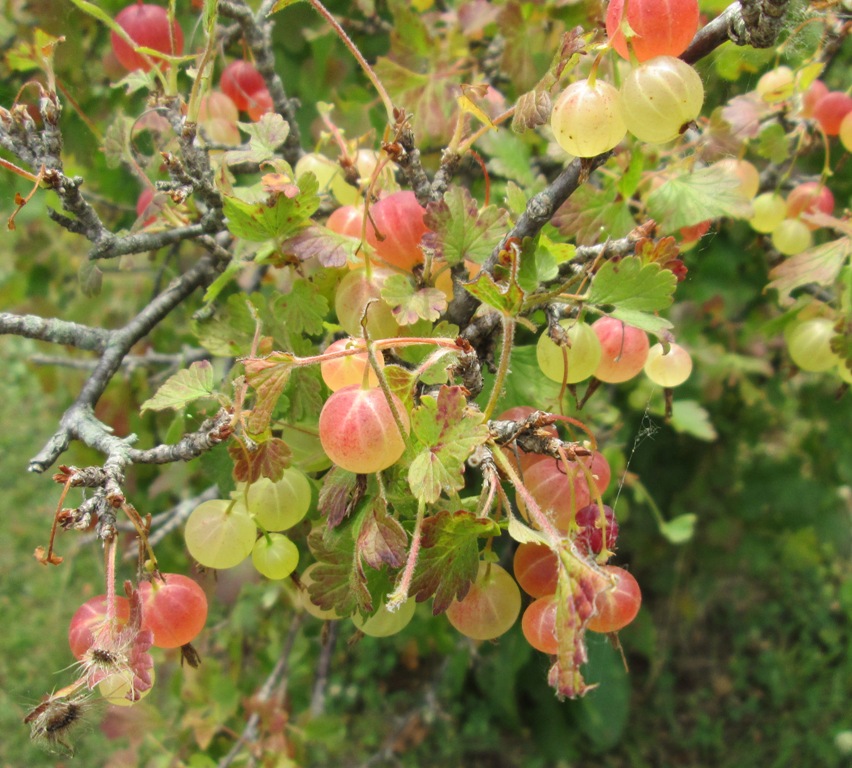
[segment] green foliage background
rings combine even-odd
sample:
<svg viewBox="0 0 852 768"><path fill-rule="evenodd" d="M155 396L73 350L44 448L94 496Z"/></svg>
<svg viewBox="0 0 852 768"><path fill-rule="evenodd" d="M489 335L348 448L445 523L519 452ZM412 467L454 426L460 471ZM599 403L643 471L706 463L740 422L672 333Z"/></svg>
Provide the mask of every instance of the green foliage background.
<svg viewBox="0 0 852 768"><path fill-rule="evenodd" d="M684 341L695 351L696 372L676 400L701 404L712 429L685 414L678 430L662 421L662 395L644 382L620 389L611 403L590 404L590 413L618 477L629 471L616 507L622 529L617 562L628 564L644 589L641 617L619 637L631 673L625 675L620 655L602 638L591 644L589 678L601 687L581 701L558 703L545 682L546 660L525 643L517 626L496 644L472 645L421 605L411 625L397 637L346 644L353 628L341 625L330 670L323 714L310 715L322 626L306 616L291 635L293 592L288 586L268 585L241 571L207 583L217 598L199 647L204 663L199 671L181 669L174 657L158 664L158 683L150 697L130 713L92 711L74 762L94 766L215 766L233 740L218 727L242 728L246 692L258 689L287 642L292 642L283 729L294 763L282 751L279 765L525 766L719 766L848 766L838 736L852 733L849 703L852 692L852 409L848 392L838 399L836 380L790 371L770 312L757 299L766 281L765 265L744 227L730 225L684 256L690 272L672 316ZM66 765L68 759L31 746L21 718L43 693L48 673L71 664L64 631L76 605L101 591L102 569L95 547L61 537L62 568L43 568L30 553L46 541L58 492L48 479L26 474L26 462L48 438L84 375L79 371L31 364L28 356L52 350L2 337L0 444L4 481L0 497L0 603L4 629L0 636L0 765L11 767ZM88 320L75 277L86 250L48 221L39 198L20 215L17 231L0 239L0 307ZM345 86L352 117L372 95L353 86L354 66L305 8L295 7L290 22L275 28L281 70L289 89L325 100ZM57 60L65 85L96 123L120 108L125 97L79 63L105 47L106 32L65 3L46 2L31 10L48 32L67 35ZM63 121L70 157L85 158L85 172L100 196L116 205L116 221L132 222L136 191L118 169L108 168L82 121L68 108ZM141 375L131 374L113 383L102 405L119 430L150 434L155 422L136 415L148 388ZM152 513L167 506L184 483L198 481L196 467L171 467L161 474L147 467L133 472L134 492L150 500ZM105 281L103 325L121 323L138 289L138 278L116 272ZM694 538L679 547L666 541L634 475L667 519L688 513L698 516ZM552 405L553 391L536 377L522 377L525 391L508 390L505 405L529 401L530 388L542 409ZM184 570L188 564L179 535L172 535L159 552L167 569ZM0 210L9 211L19 179L0 176ZM6 46L18 30L11 20L19 5L8 0L0 32ZM173 346L184 340L188 307L167 331ZM382 52L386 40L380 34L360 40L369 59ZM735 85L710 77L718 96L757 77L744 71ZM838 86L850 80L849 55L831 73ZM76 448L62 462L84 465L95 458ZM0 102L11 102L20 82L0 84ZM307 103L299 116L307 134L316 116ZM754 56L755 73L769 60Z"/></svg>

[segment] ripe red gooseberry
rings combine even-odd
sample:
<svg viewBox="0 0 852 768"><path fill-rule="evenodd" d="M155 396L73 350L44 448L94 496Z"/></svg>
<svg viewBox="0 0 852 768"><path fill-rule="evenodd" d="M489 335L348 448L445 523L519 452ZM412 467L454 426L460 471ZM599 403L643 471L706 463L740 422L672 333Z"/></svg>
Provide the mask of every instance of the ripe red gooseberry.
<svg viewBox="0 0 852 768"><path fill-rule="evenodd" d="M119 12L115 19L116 23L125 31L138 47L149 48L165 54L180 55L183 51L183 33L177 22L169 23L168 12L164 7L139 2L128 6ZM129 71L140 69L147 71L152 67L148 62L156 58L149 55L147 59L135 51L133 46L116 33L111 32L111 42L114 53L119 62ZM162 66L167 66L167 62L162 62Z"/></svg>
<svg viewBox="0 0 852 768"><path fill-rule="evenodd" d="M623 58L629 59L628 43L623 30L624 20L635 34L629 41L629 45L638 61L642 62L660 55L678 56L685 50L697 32L699 20L699 8L697 0L628 0L611 0L607 9L606 30L612 46ZM627 8L625 18L625 4Z"/></svg>
<svg viewBox="0 0 852 768"><path fill-rule="evenodd" d="M419 204L414 193L407 190L393 193L378 201L371 209L371 214L375 227L368 223L366 235L367 241L375 250L379 258L392 265L410 271L425 258L419 246L422 237L428 230L424 221L425 210Z"/></svg>
<svg viewBox="0 0 852 768"><path fill-rule="evenodd" d="M248 111L251 101L251 96L261 90L267 88L264 78L250 62L242 60L235 60L226 66L220 77L220 88L230 98L240 111Z"/></svg>
<svg viewBox="0 0 852 768"><path fill-rule="evenodd" d="M602 570L612 579L597 595L595 602L596 611L587 624L587 628L591 631L603 633L616 632L631 623L638 613L641 603L641 592L637 581L628 571L616 566L602 566Z"/></svg>
<svg viewBox="0 0 852 768"><path fill-rule="evenodd" d="M401 434L385 394L380 388L363 388L359 385L351 385L338 390L329 397L322 409L319 420L319 436L324 451L333 462L347 471L366 474L380 471L389 467L399 460L405 449L405 436ZM406 436L410 430L409 416L398 396L390 394Z"/></svg>
<svg viewBox="0 0 852 768"><path fill-rule="evenodd" d="M93 644L99 631L118 631L127 624L130 613L130 604L127 598L119 596L115 598L116 613L114 626L110 628L107 624L107 595L100 595L90 599L81 605L74 614L70 622L68 636L70 648L76 658L81 659L86 652Z"/></svg>
<svg viewBox="0 0 852 768"><path fill-rule="evenodd" d="M151 582L142 582L139 586L139 592L142 603L142 628L152 630L154 638L153 646L163 648L176 648L191 642L203 628L207 617L207 601L205 593L198 583L184 575L169 573Z"/></svg>

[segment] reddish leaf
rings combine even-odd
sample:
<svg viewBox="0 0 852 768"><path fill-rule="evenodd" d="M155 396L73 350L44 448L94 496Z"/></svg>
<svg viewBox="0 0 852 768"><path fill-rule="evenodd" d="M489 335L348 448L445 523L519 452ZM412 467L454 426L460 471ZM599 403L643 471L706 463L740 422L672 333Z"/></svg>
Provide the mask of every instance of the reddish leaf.
<svg viewBox="0 0 852 768"><path fill-rule="evenodd" d="M366 476L352 473L335 466L323 477L323 485L319 492L318 505L319 512L327 517L328 528L335 528L355 509L363 497L366 489Z"/></svg>
<svg viewBox="0 0 852 768"><path fill-rule="evenodd" d="M242 441L236 440L229 445L228 451L234 462L233 477L238 482L254 483L263 476L275 482L281 479L284 469L289 466L291 455L290 449L284 441L279 438L271 438L250 450Z"/></svg>
<svg viewBox="0 0 852 768"><path fill-rule="evenodd" d="M265 431L269 424L272 413L289 378L292 367L293 356L287 353L274 353L266 358L248 358L243 361L248 383L254 388L257 394L257 398L248 423L249 430L254 434L259 434Z"/></svg>
<svg viewBox="0 0 852 768"><path fill-rule="evenodd" d="M478 538L499 535L500 531L495 522L485 518L478 518L466 511L458 511L452 514L445 510L424 520L422 529L421 552L409 592L421 603L433 595L433 615L444 613L454 599L462 600L467 593L478 572L479 556Z"/></svg>
<svg viewBox="0 0 852 768"><path fill-rule="evenodd" d="M380 500L376 500L366 514L358 536L357 546L359 554L368 565L375 569L380 569L384 563L394 568L400 568L405 562L408 537L401 524L387 512L386 505Z"/></svg>

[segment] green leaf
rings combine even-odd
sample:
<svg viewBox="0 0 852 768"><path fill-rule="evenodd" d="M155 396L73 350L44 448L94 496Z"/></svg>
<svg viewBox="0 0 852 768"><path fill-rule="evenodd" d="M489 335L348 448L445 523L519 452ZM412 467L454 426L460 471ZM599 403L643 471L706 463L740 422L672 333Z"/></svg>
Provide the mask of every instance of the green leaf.
<svg viewBox="0 0 852 768"><path fill-rule="evenodd" d="M233 196L223 195L224 212L227 218L227 225L230 232L237 237L254 242L262 242L273 239L291 236L305 226L310 217L319 207L320 199L317 194L318 186L316 179L310 172L301 176L299 180L300 193L293 198L280 193L271 194L266 201L256 202L247 202Z"/></svg>
<svg viewBox="0 0 852 768"><path fill-rule="evenodd" d="M308 545L318 563L312 572L312 581L309 590L311 601L325 610L335 610L340 617L351 616L357 609L370 614L374 609L373 600L367 585L367 579L361 560L356 551L356 540L365 511L363 507L349 522L332 529L324 526L314 529L308 537Z"/></svg>
<svg viewBox="0 0 852 768"><path fill-rule="evenodd" d="M793 300L790 295L792 291L807 284L832 285L852 253L852 237L847 236L817 246L784 260L769 272L770 281L766 288L778 290L781 305L793 304Z"/></svg>
<svg viewBox="0 0 852 768"><path fill-rule="evenodd" d="M632 211L627 201L621 198L615 182L609 182L599 189L589 184L582 185L560 208L553 217L553 223L563 235L570 237L579 245L592 245L606 238L618 239L625 236L636 226Z"/></svg>
<svg viewBox="0 0 852 768"><path fill-rule="evenodd" d="M381 295L384 300L391 308L394 317L398 324L402 326L412 325L420 319L435 322L447 308L447 300L443 292L436 288L426 287L416 290L406 276L399 274L394 274L387 278L382 287Z"/></svg>
<svg viewBox="0 0 852 768"><path fill-rule="evenodd" d="M479 518L468 512L458 511L454 513L445 510L424 520L422 529L421 550L411 585L410 594L416 596L417 601L421 602L433 596L433 615L444 613L454 599L463 600L477 574L480 560L478 538L499 535L499 527L492 521L486 518Z"/></svg>
<svg viewBox="0 0 852 768"><path fill-rule="evenodd" d="M217 311L217 315L210 319L193 322L193 330L202 346L216 356L227 357L238 357L249 353L256 329L256 321L249 309L247 297L243 294L235 294L230 296L224 309Z"/></svg>
<svg viewBox="0 0 852 768"><path fill-rule="evenodd" d="M466 259L482 264L502 240L508 225L508 215L505 210L492 205L480 210L477 203L465 188L454 186L447 190L442 200L428 204L424 222L431 231L425 235L424 244L434 250L435 255L454 266Z"/></svg>
<svg viewBox="0 0 852 768"><path fill-rule="evenodd" d="M464 388L457 386L443 386L439 391L437 399L431 396L423 396L420 404L411 414L412 432L414 439L414 449L417 453L409 468L408 481L414 495L427 503L435 503L445 489L455 492L463 487L465 462L475 448L488 440L489 431L480 412L468 409Z"/></svg>
<svg viewBox="0 0 852 768"><path fill-rule="evenodd" d="M324 402L323 393L323 386L319 366L294 368L286 390L289 400L288 420L297 421L315 419L320 411Z"/></svg>
<svg viewBox="0 0 852 768"><path fill-rule="evenodd" d="M517 316L523 306L524 293L516 281L512 280L507 283L497 284L491 276L482 270L473 281L464 284L465 289L481 302L498 310L506 316Z"/></svg>
<svg viewBox="0 0 852 768"><path fill-rule="evenodd" d="M278 297L273 304L273 313L276 321L284 324L288 334L301 335L301 334L318 335L324 332L323 322L328 314L329 308L327 299L321 295L314 283L300 279L293 283L291 291Z"/></svg>
<svg viewBox="0 0 852 768"><path fill-rule="evenodd" d="M525 524L516 516L510 512L509 515L508 532L512 539L520 543L532 543L546 545L549 543L546 538L542 533L531 528Z"/></svg>
<svg viewBox="0 0 852 768"><path fill-rule="evenodd" d="M141 407L141 411L151 410L158 411L170 408L177 410L198 399L213 396L213 388L214 384L213 367L209 361L204 360L192 363L189 368L179 371L167 379L157 391L154 396L143 403Z"/></svg>
<svg viewBox="0 0 852 768"><path fill-rule="evenodd" d="M671 423L672 428L681 433L689 434L698 439L710 442L716 440L718 435L710 420L709 414L706 409L694 400L680 400L676 398L673 403Z"/></svg>
<svg viewBox="0 0 852 768"><path fill-rule="evenodd" d="M34 42L20 41L6 52L4 58L9 69L19 71L26 71L34 69L40 69L52 73L55 46L62 41L62 38L52 36L41 29L37 27L33 32Z"/></svg>
<svg viewBox="0 0 852 768"><path fill-rule="evenodd" d="M722 168L713 166L693 172L686 172L667 181L648 196L647 204L650 215L658 221L666 232L697 224L707 220L728 216L736 218L747 218L751 212L750 203L741 192L738 180Z"/></svg>
<svg viewBox="0 0 852 768"><path fill-rule="evenodd" d="M242 163L248 163L261 164L276 157L276 149L285 142L289 134L289 125L279 113L270 112L263 115L259 121L248 123L239 123L240 129L250 136L248 149L229 150L224 157L225 162L230 165Z"/></svg>
<svg viewBox="0 0 852 768"><path fill-rule="evenodd" d="M659 316L640 311L625 309L617 309L609 313L611 317L620 320L626 324L634 327L659 337L663 336L665 331L672 328L673 324L668 320Z"/></svg>
<svg viewBox="0 0 852 768"><path fill-rule="evenodd" d="M759 135L756 150L758 155L767 159L772 163L778 165L784 163L790 155L792 137L787 136L784 127L777 123L772 123L763 128Z"/></svg>
<svg viewBox="0 0 852 768"><path fill-rule="evenodd" d="M616 262L607 261L595 275L586 298L587 302L600 310L628 324L655 334L671 326L670 322L648 313L666 308L671 305L677 282L675 275L669 270L663 269L656 263L644 264L636 257L628 257Z"/></svg>
<svg viewBox="0 0 852 768"><path fill-rule="evenodd" d="M479 142L488 156L487 165L490 172L505 179L510 179L522 188L528 194L534 194L544 187L543 178L535 171L535 167L532 161L532 150L528 142L516 134L506 131L499 131L487 134Z"/></svg>
<svg viewBox="0 0 852 768"><path fill-rule="evenodd" d="M270 11L268 15L271 15L299 2L301 2L304 0L277 0Z"/></svg>
<svg viewBox="0 0 852 768"><path fill-rule="evenodd" d="M103 273L97 264L87 259L81 263L78 273L78 278L81 292L88 298L92 298L99 295L101 291L103 282Z"/></svg>
<svg viewBox="0 0 852 768"><path fill-rule="evenodd" d="M697 516L691 513L687 513L678 516L670 520L663 522L660 526L660 532L669 542L676 545L685 543L692 539L694 532Z"/></svg>

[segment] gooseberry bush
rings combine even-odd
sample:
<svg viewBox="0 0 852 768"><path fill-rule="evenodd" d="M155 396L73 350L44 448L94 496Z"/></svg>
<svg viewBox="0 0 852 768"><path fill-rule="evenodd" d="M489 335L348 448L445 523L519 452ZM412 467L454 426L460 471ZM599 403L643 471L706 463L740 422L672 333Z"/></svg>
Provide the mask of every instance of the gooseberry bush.
<svg viewBox="0 0 852 768"><path fill-rule="evenodd" d="M5 54L5 67L21 86L0 109L0 161L16 192L4 195L11 253L52 227L62 243L41 280L61 284L65 316L53 316L36 301L0 315L0 330L59 346L86 374L29 470L52 475L61 489L49 541L35 553L40 563L65 568L66 537L76 533L104 552L104 594L80 601L68 632L77 678L48 694L25 718L35 737L67 750L77 708L95 697L134 707L156 683L154 669L177 654L192 668L218 652L207 614L224 614L210 574L265 586L285 626L330 650L342 625L355 638L421 631L427 615L477 644L519 631L547 660L543 680L560 699L585 696L588 633L618 634L640 613L641 588L631 571L631 524L618 505L644 488L627 466L632 453L613 435L628 413L657 413L687 439L708 440L703 365L721 366L719 351L701 345L713 312L679 311L683 285L702 280L702 241L729 227L747 244L729 259L765 273L764 292L752 298L764 314L773 361L758 364L766 376L826 377L843 397L852 379L852 235L847 206L852 99L833 65L848 27L831 7L807 10L774 1L771 13L747 14L737 2L716 17L693 0L613 0L608 5L468 2L322 5L319 0L119 6L70 0L74 24L86 30L85 41L36 25ZM259 717L287 668L278 663L243 718L228 712L213 752L275 752L272 717ZM659 538L669 550L693 537L694 515L659 520ZM275 44L281 30L301 32L328 72ZM86 46L88 83L70 76L67 49ZM56 463L79 444L88 465ZM339 629L312 633L308 626L325 621Z"/></svg>

